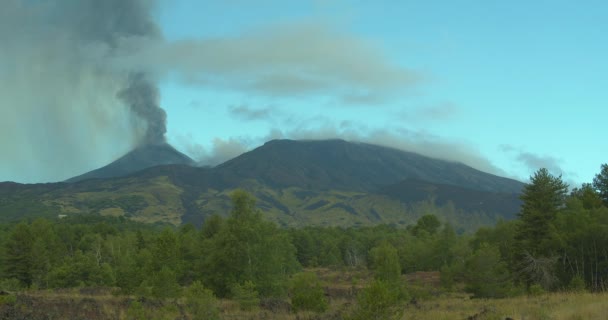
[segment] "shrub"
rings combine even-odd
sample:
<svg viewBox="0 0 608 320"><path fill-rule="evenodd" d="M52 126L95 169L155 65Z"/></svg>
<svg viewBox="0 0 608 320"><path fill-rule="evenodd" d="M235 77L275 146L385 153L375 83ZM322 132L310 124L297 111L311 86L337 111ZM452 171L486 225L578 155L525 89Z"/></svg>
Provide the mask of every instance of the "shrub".
<svg viewBox="0 0 608 320"><path fill-rule="evenodd" d="M243 285L236 284L232 286L231 291L234 300L238 302L241 310L249 311L254 309L258 307L260 303L259 295L255 288L255 284L251 281L246 281Z"/></svg>
<svg viewBox="0 0 608 320"><path fill-rule="evenodd" d="M529 287L528 292L530 296L539 296L545 293L545 291L541 285L539 284L534 284Z"/></svg>
<svg viewBox="0 0 608 320"><path fill-rule="evenodd" d="M323 312L327 310L328 304L321 282L315 273L309 272L295 274L291 283L290 290L291 300L293 308L297 311L302 310L308 310L318 312Z"/></svg>
<svg viewBox="0 0 608 320"><path fill-rule="evenodd" d="M399 319L402 317L403 310L399 308L400 298L400 292L382 280L375 280L357 296L357 305L351 317L351 320L357 320L380 319L384 320Z"/></svg>
<svg viewBox="0 0 608 320"><path fill-rule="evenodd" d="M571 280L568 286L569 291L576 292L583 292L586 290L586 286L584 278L579 275L575 275Z"/></svg>
<svg viewBox="0 0 608 320"><path fill-rule="evenodd" d="M185 293L186 307L187 310L193 320L216 320L220 319L219 304L216 298L211 290L204 287L201 282L196 281L187 288Z"/></svg>
<svg viewBox="0 0 608 320"><path fill-rule="evenodd" d="M147 320L148 318L145 312L144 308L140 302L136 300L133 300L130 304L128 309L127 312L127 319L134 320Z"/></svg>
<svg viewBox="0 0 608 320"><path fill-rule="evenodd" d="M152 296L159 298L177 298L180 294L181 288L177 282L175 273L167 267L163 267L160 271L154 275L151 282L152 286L151 291Z"/></svg>

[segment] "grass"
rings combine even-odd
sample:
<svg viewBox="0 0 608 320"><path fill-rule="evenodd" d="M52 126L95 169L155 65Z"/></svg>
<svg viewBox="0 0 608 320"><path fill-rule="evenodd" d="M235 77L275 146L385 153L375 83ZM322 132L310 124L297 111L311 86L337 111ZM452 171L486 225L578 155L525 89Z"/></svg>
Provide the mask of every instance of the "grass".
<svg viewBox="0 0 608 320"><path fill-rule="evenodd" d="M501 320L509 318L520 320L536 320L551 319L560 320L605 319L608 314L608 293L551 293L533 297L525 296L503 299L471 299L466 293L444 293L437 296L432 295L424 299L418 299L415 304L409 301L404 302L402 306L404 311L402 319L426 319L441 320L454 319ZM248 311L241 310L237 301L220 300L221 319L274 319L278 320L333 319L343 319L350 314L355 304L355 295L347 292L362 288L368 281L369 273L345 270L314 269L330 291L330 307L325 313L302 312L296 313L290 312L288 303L279 304L276 308L261 307ZM88 306L91 319L127 319L128 307L135 297L114 296L111 289L101 289L92 292L76 289L63 289L52 291L28 291L21 294L16 301L7 302L20 304L24 296L28 307L45 308L54 312L59 316L77 314L82 311L72 309L81 306ZM159 301L155 303L153 299L143 303L147 313L157 319L174 319L184 315L183 303L175 300ZM90 313L91 309L97 312Z"/></svg>
<svg viewBox="0 0 608 320"><path fill-rule="evenodd" d="M406 319L466 319L477 315L477 319L505 319L509 317L513 319L531 320L538 319L572 320L585 319L604 319L608 313L608 294L574 293L551 293L535 297L529 297L525 296L512 298L487 300L483 299L469 299L467 295L461 294L424 301L415 306L411 305L406 307Z"/></svg>

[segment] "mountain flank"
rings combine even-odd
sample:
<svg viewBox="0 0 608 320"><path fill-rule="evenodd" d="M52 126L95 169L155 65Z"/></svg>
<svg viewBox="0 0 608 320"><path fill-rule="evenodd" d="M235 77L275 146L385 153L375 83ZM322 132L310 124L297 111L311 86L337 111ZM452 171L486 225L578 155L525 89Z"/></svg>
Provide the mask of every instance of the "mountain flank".
<svg viewBox="0 0 608 320"><path fill-rule="evenodd" d="M199 225L211 214L227 215L230 210L230 193L238 188L247 190L258 199L258 206L269 219L287 227L298 227L310 225L339 226L354 226L385 223L406 226L422 215L432 213L464 230L492 223L499 219L510 219L518 212L520 201L518 197L524 183L479 171L463 164L430 158L417 154L375 145L337 140L308 141L274 140L213 168L193 167L191 159L167 145L137 149L107 166L71 179L66 183L28 185L0 183L0 211L2 220L45 213L49 216L60 214L95 214L119 216L139 221L178 224L190 222Z"/></svg>
<svg viewBox="0 0 608 320"><path fill-rule="evenodd" d="M156 166L173 164L194 165L194 161L184 154L178 151L170 145L166 143L160 144L153 144L141 146L128 153L115 161L103 167L66 180L66 182L75 182L90 179L101 179L125 176L142 170L148 168Z"/></svg>

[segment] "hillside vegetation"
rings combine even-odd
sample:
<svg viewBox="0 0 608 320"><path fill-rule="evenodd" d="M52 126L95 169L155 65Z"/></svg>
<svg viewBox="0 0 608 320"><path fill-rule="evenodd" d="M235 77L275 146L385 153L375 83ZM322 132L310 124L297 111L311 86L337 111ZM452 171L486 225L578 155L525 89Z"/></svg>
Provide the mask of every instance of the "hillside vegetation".
<svg viewBox="0 0 608 320"><path fill-rule="evenodd" d="M144 170L134 170L125 176L83 180L78 182L29 185L0 182L0 221L15 221L25 217L49 217L82 213L106 216L120 216L136 221L148 223L168 223L176 226L190 222L199 228L210 215L218 214L226 217L231 208L230 194L238 189L246 190L257 199L257 205L268 219L283 227L326 226L354 227L387 224L403 227L416 222L423 214L434 214L443 221L451 223L458 232L473 231L484 225L492 225L500 219L510 220L514 218L521 204L519 195L524 185L517 181L484 173L464 165L379 146L335 140L323 141L301 141L277 140L213 168L197 168L185 165L165 165L146 168L153 161L147 158L160 153L155 150L136 150L110 165L80 177L98 177L98 173L124 173L125 168L133 169L144 163ZM159 161L178 157L168 147L163 149Z"/></svg>
<svg viewBox="0 0 608 320"><path fill-rule="evenodd" d="M42 219L1 225L0 236L2 274L0 284L6 294L2 299L2 311L19 312L24 304L48 303L53 296L36 300L37 291L63 289L108 288L114 295L130 297L126 313L149 319L148 309L156 310L159 318L193 317L204 314L203 319L240 318L269 313L276 318L305 317L323 319L354 319L447 318L455 314L476 319L526 318L541 319L550 318L579 319L596 316L606 304L585 292L600 293L607 291L608 277L608 165L604 165L592 183L569 192L561 179L542 169L536 172L522 194L523 205L516 220L499 222L495 227L481 228L473 234L457 234L452 227L431 214L421 216L415 223L404 228L388 225L352 228L322 227L283 229L266 219L249 193L237 191L231 195L232 208L227 218L216 215L207 219L200 230L189 224L178 227L135 223L122 217L76 216L56 220ZM468 298L512 299L469 301ZM86 306L91 300L77 300Z"/></svg>

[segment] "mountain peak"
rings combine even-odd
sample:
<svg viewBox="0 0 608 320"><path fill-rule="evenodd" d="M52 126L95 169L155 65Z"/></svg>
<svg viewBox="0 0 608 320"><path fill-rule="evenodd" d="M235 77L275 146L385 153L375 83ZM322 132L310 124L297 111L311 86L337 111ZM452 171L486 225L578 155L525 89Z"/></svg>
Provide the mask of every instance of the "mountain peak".
<svg viewBox="0 0 608 320"><path fill-rule="evenodd" d="M115 161L103 167L66 180L66 182L75 182L90 179L103 179L123 176L145 169L161 165L178 164L191 165L195 164L193 160L170 145L166 143L150 144L138 147L123 156Z"/></svg>
<svg viewBox="0 0 608 320"><path fill-rule="evenodd" d="M369 191L406 179L418 179L434 183L459 186L476 190L498 192L519 193L523 185L521 182L497 176L477 170L460 163L431 158L415 153L377 145L336 139L332 140L272 140L253 150L217 166L218 171L222 172L224 177L243 179L247 178L259 180L274 186L286 187L295 186L303 187L315 186L327 189L343 189Z"/></svg>

